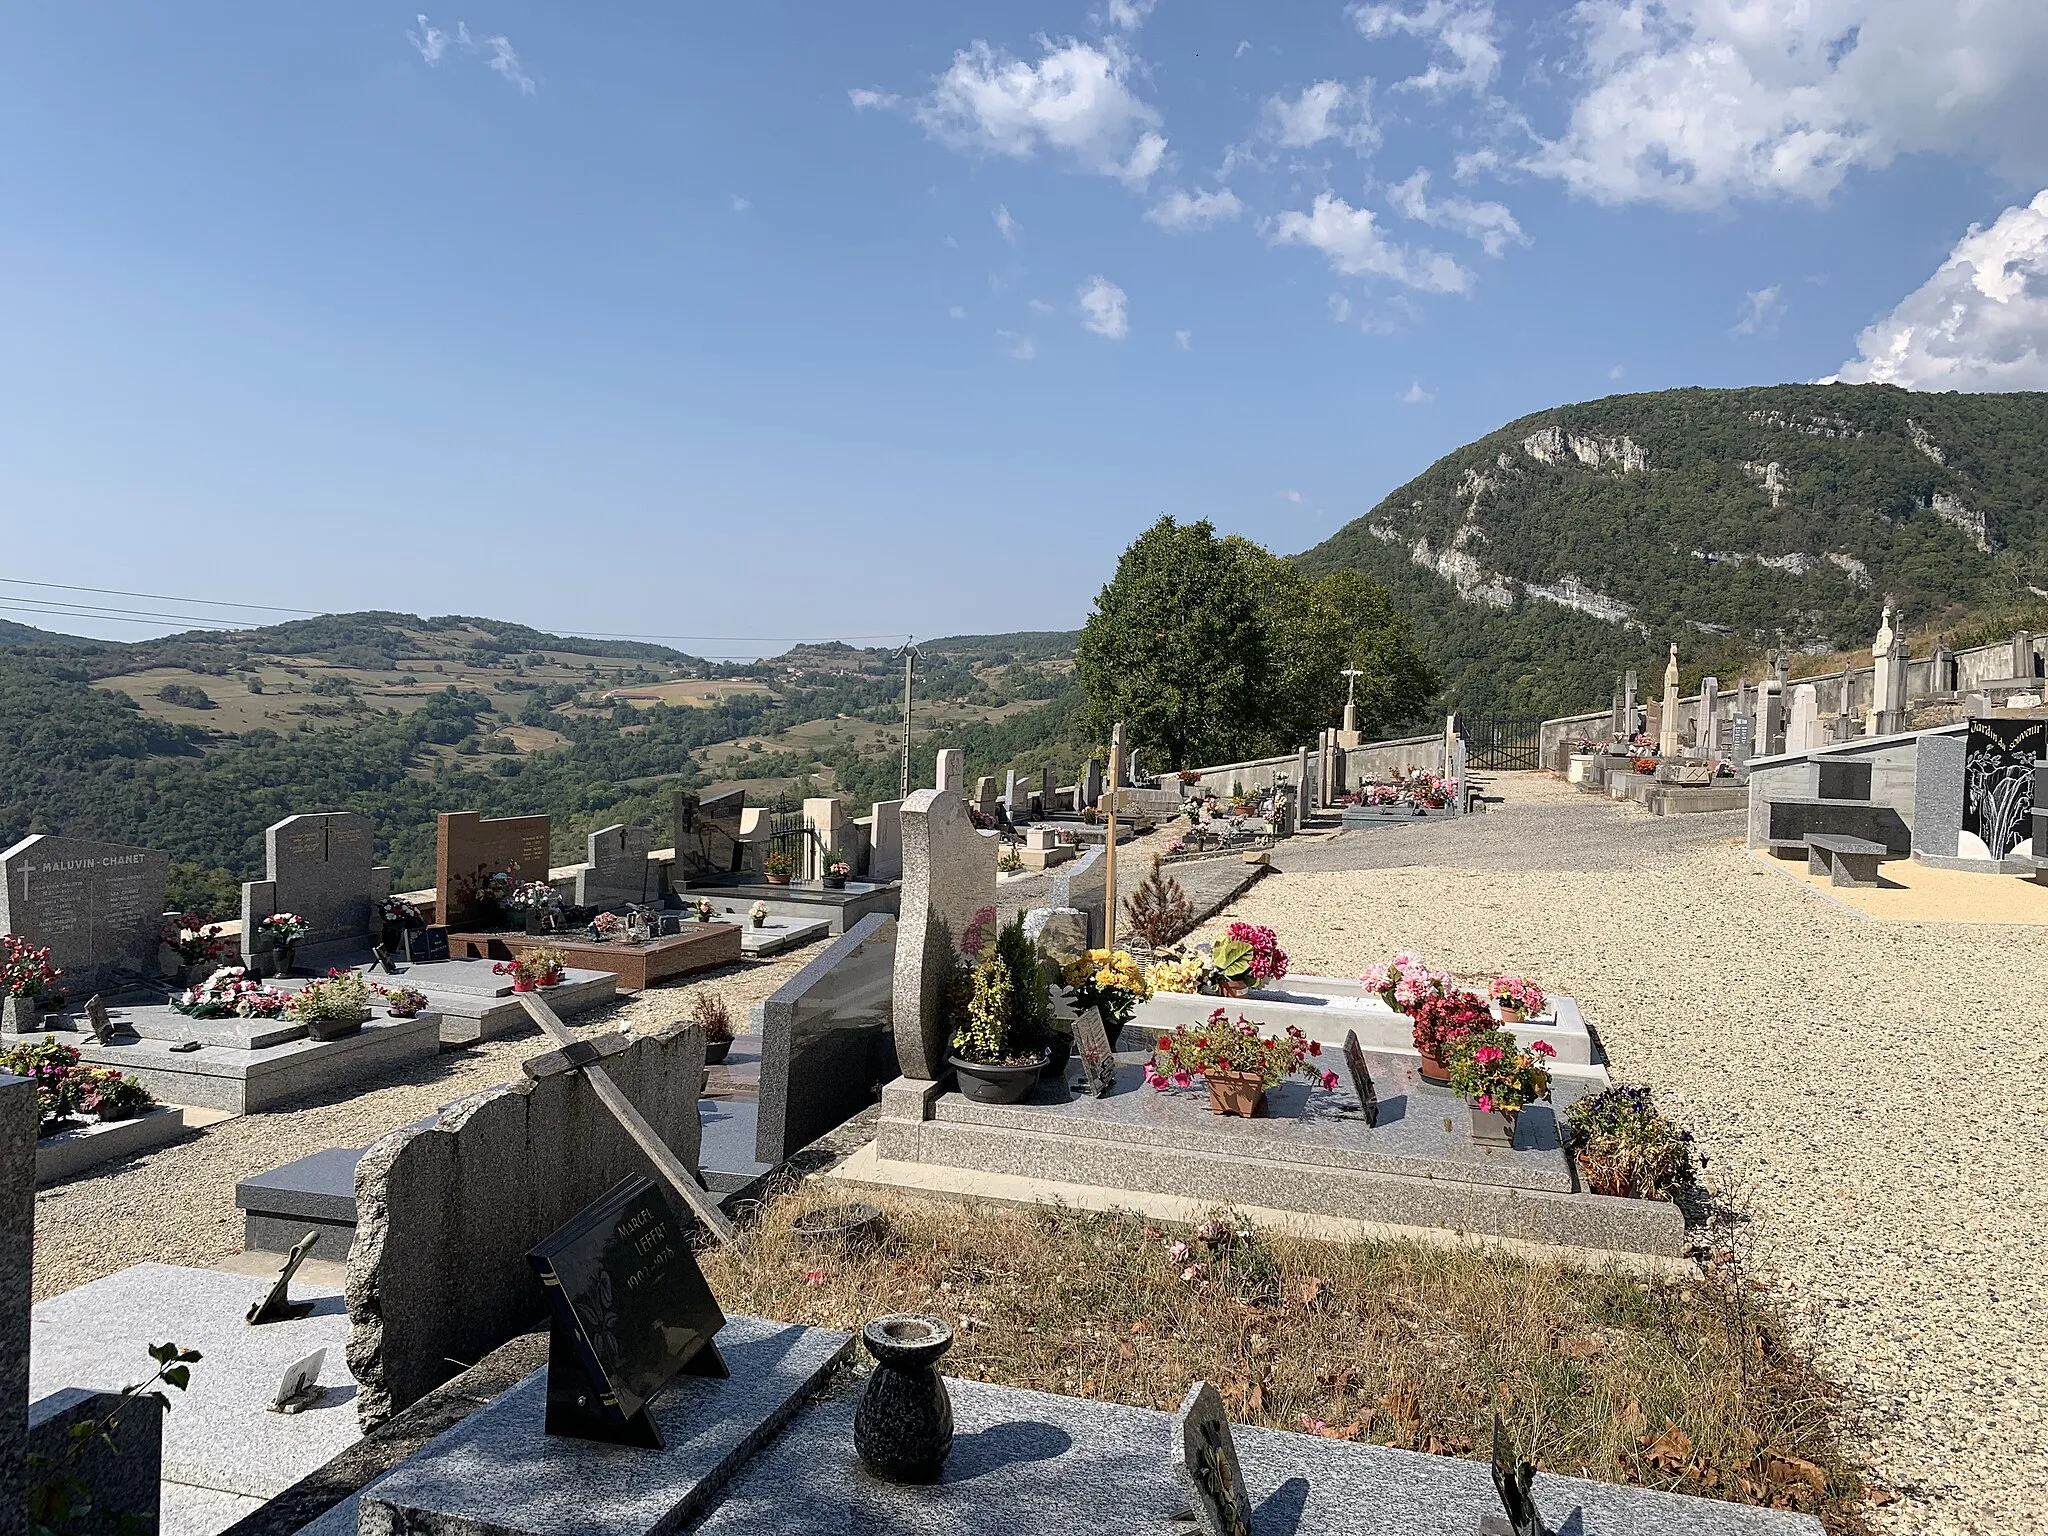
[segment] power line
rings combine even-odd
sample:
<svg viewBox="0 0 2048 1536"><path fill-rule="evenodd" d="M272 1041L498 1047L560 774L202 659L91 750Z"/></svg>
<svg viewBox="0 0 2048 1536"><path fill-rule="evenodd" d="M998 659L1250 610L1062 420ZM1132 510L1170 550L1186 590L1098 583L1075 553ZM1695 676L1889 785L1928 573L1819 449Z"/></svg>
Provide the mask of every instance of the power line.
<svg viewBox="0 0 2048 1536"><path fill-rule="evenodd" d="M0 583L56 590L141 598L149 600L181 602L196 605L317 616L321 611L240 603L110 589L105 589L12 578L0 578Z"/></svg>

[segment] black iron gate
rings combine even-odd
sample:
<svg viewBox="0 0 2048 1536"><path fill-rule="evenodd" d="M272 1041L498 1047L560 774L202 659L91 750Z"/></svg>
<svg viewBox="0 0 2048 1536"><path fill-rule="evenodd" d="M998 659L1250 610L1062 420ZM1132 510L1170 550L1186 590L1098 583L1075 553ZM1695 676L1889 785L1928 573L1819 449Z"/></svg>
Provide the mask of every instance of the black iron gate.
<svg viewBox="0 0 2048 1536"><path fill-rule="evenodd" d="M1468 769L1500 771L1536 769L1540 767L1540 718L1485 717L1470 719L1460 716L1459 729L1465 742Z"/></svg>
<svg viewBox="0 0 2048 1536"><path fill-rule="evenodd" d="M780 852L788 857L795 879L814 879L824 874L815 853L816 835L801 810L771 812L769 830L769 852L771 856Z"/></svg>

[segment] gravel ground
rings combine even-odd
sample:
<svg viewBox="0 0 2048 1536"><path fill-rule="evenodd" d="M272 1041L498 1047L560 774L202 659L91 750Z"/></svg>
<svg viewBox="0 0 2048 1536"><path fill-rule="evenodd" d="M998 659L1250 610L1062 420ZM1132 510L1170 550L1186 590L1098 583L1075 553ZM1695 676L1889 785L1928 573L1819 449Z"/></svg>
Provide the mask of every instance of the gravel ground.
<svg viewBox="0 0 2048 1536"><path fill-rule="evenodd" d="M349 1097L308 1099L296 1105L222 1122L170 1146L37 1192L34 1294L38 1300L146 1260L194 1265L208 1265L242 1249L242 1217L233 1200L236 1182L327 1146L361 1147L463 1095L518 1078L521 1062L551 1048L537 1031L437 1057L404 1073L383 1076ZM643 993L569 1022L577 1033L622 1027L649 1028L688 1018L691 994L709 988L726 997L736 1028L745 1030L748 1011L818 952L815 944L764 962L746 962Z"/></svg>
<svg viewBox="0 0 2048 1536"><path fill-rule="evenodd" d="M1780 1289L1831 1371L1857 1399L1850 1444L1899 1500L1872 1517L1880 1530L1976 1534L2048 1529L2048 1185L2041 928L1937 923L1878 923L1837 905L1744 853L1739 814L1658 819L1532 774L1497 778L1509 805L1459 822L1357 833L1288 847L1281 872L1258 883L1207 930L1239 917L1275 926L1298 972L1355 975L1367 962L1408 946L1461 973L1524 972L1582 1001L1619 1077L1646 1083L1699 1137L1715 1192L1744 1215L1741 1240L1751 1270Z"/></svg>

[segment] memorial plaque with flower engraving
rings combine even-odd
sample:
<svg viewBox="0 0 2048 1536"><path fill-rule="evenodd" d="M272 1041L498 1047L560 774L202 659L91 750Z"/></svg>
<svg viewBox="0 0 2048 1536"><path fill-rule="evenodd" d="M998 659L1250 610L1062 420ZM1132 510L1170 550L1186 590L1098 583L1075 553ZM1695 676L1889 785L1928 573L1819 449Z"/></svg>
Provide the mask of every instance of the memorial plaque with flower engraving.
<svg viewBox="0 0 2048 1536"><path fill-rule="evenodd" d="M638 1175L622 1180L528 1254L546 1287L552 1320L546 1426L549 1433L659 1449L664 1441L646 1405L681 1371L724 1378L728 1372L712 1340L726 1320L660 1187Z"/></svg>

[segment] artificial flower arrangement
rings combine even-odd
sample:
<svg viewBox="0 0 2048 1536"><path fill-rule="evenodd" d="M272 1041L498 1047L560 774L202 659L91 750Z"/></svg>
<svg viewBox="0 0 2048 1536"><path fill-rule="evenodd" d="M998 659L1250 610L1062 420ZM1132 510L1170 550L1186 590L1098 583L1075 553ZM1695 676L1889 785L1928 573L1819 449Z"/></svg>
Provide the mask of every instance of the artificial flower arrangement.
<svg viewBox="0 0 2048 1536"><path fill-rule="evenodd" d="M1653 775L1658 767L1658 761L1655 756L1645 755L1640 755L1631 758L1631 766L1634 772L1639 775Z"/></svg>
<svg viewBox="0 0 2048 1536"><path fill-rule="evenodd" d="M187 989L170 1001L170 1008L183 1015L198 1018L276 1018L283 1015L290 996L250 977L245 967L229 966L215 971L196 986Z"/></svg>
<svg viewBox="0 0 2048 1536"><path fill-rule="evenodd" d="M1488 1028L1471 1031L1455 1039L1447 1059L1451 1088L1483 1113L1500 1113L1511 1122L1526 1104L1549 1096L1550 1076L1545 1064L1556 1052L1547 1042L1537 1041L1523 1049L1509 1030Z"/></svg>
<svg viewBox="0 0 2048 1536"><path fill-rule="evenodd" d="M1377 806L1397 804L1402 798L1399 786L1394 784L1373 783L1367 786L1363 792L1363 803L1369 806Z"/></svg>
<svg viewBox="0 0 2048 1536"><path fill-rule="evenodd" d="M4 946L4 959L0 959L0 991L9 996L38 999L54 994L61 970L51 965L49 948L32 946L17 934L0 935L0 946Z"/></svg>
<svg viewBox="0 0 2048 1536"><path fill-rule="evenodd" d="M1448 974L1431 970L1415 952L1403 951L1393 956L1391 960L1368 967L1361 979L1361 985L1380 996L1383 1002L1398 1011L1411 1013L1425 1000L1442 995L1449 983Z"/></svg>
<svg viewBox="0 0 2048 1536"><path fill-rule="evenodd" d="M826 865L824 873L829 878L843 880L849 877L851 873L851 866L846 860L835 858Z"/></svg>
<svg viewBox="0 0 2048 1536"><path fill-rule="evenodd" d="M407 986L389 987L374 984L371 990L383 998L388 1012L393 1018L414 1018L425 1009L428 1000L424 992Z"/></svg>
<svg viewBox="0 0 2048 1536"><path fill-rule="evenodd" d="M258 935L269 938L279 949L295 943L310 931L310 924L305 918L295 913L282 912L272 914L258 920L256 927Z"/></svg>
<svg viewBox="0 0 2048 1536"><path fill-rule="evenodd" d="M1308 1065L1310 1058L1321 1056L1321 1043L1309 1040L1297 1026L1288 1025L1283 1036L1267 1036L1241 1015L1232 1023L1226 1010L1218 1007L1202 1025L1183 1025L1157 1039L1154 1056L1145 1066L1146 1082L1157 1091L1191 1087L1194 1077L1203 1077L1210 1093L1212 1112L1254 1115L1265 1093L1293 1074L1301 1073L1326 1090L1334 1090L1338 1081L1336 1073Z"/></svg>
<svg viewBox="0 0 2048 1536"><path fill-rule="evenodd" d="M1572 1147L1588 1191L1596 1194L1668 1201L1676 1199L1692 1185L1696 1175L1692 1134L1673 1123L1653 1105L1648 1087L1618 1084L1575 1100L1566 1112L1565 1140Z"/></svg>
<svg viewBox="0 0 2048 1536"><path fill-rule="evenodd" d="M285 1011L290 1017L310 1025L341 1025L364 1022L369 1016L371 991L367 977L355 972L329 969L324 977L312 981L288 999Z"/></svg>
<svg viewBox="0 0 2048 1536"><path fill-rule="evenodd" d="M1077 1010L1092 1008L1099 1014L1107 1034L1114 1042L1118 1030L1132 1018L1137 1005L1150 994L1147 978L1132 955L1126 950L1090 949L1064 965L1062 978L1069 1003Z"/></svg>
<svg viewBox="0 0 2048 1536"><path fill-rule="evenodd" d="M1461 1043L1469 1036L1492 1029L1495 1023L1485 1002L1470 992L1452 988L1422 999L1413 1007L1411 1040L1421 1060L1421 1073L1427 1081L1448 1081L1448 1069Z"/></svg>
<svg viewBox="0 0 2048 1536"><path fill-rule="evenodd" d="M1490 996L1499 1007L1501 1019L1506 1022L1518 1022L1543 1015L1548 1000L1540 986L1532 979L1511 975L1495 977L1490 988Z"/></svg>
<svg viewBox="0 0 2048 1536"><path fill-rule="evenodd" d="M757 901L751 906L749 915L752 926L758 928L764 926L770 914L770 910L765 902Z"/></svg>
<svg viewBox="0 0 2048 1536"><path fill-rule="evenodd" d="M1198 953L1190 954L1175 949L1161 952L1151 965L1146 967L1143 978L1147 992L1151 994L1169 993L1194 994L1202 991L1202 981L1207 969L1203 956Z"/></svg>
<svg viewBox="0 0 2048 1536"><path fill-rule="evenodd" d="M793 878L796 866L794 857L785 851L775 849L764 858L762 867L764 877L770 884L787 884Z"/></svg>
<svg viewBox="0 0 2048 1536"><path fill-rule="evenodd" d="M508 961L493 963L493 974L513 977L513 991L529 991L556 986L562 982L568 959L567 952L553 945L539 945L525 951Z"/></svg>
<svg viewBox="0 0 2048 1536"><path fill-rule="evenodd" d="M416 928L424 926L423 915L416 904L401 896L386 896L379 905L379 919L382 924Z"/></svg>
<svg viewBox="0 0 2048 1536"><path fill-rule="evenodd" d="M1443 775L1427 769L1417 771L1407 776L1402 785L1403 797L1411 803L1430 809L1442 809L1449 805L1455 793L1454 783Z"/></svg>
<svg viewBox="0 0 2048 1536"><path fill-rule="evenodd" d="M694 912L696 919L699 923L710 923L716 915L716 910L710 899L706 897L700 897L694 904Z"/></svg>
<svg viewBox="0 0 2048 1536"><path fill-rule="evenodd" d="M614 913L601 911L594 916L591 923L591 929L595 937L601 941L609 941L618 937L625 927L625 919Z"/></svg>
<svg viewBox="0 0 2048 1536"><path fill-rule="evenodd" d="M160 942L177 953L181 965L193 965L217 960L226 950L222 925L210 923L195 913L187 912L162 922L160 929Z"/></svg>
<svg viewBox="0 0 2048 1536"><path fill-rule="evenodd" d="M1228 940L1246 945L1250 949L1249 974L1251 982L1260 985L1284 978L1289 970L1288 954L1279 946L1274 930L1268 927L1233 921L1228 930Z"/></svg>
<svg viewBox="0 0 2048 1536"><path fill-rule="evenodd" d="M47 1036L40 1042L24 1041L0 1051L0 1071L31 1079L35 1085L39 1119L38 1135L59 1129L76 1110L106 1121L125 1119L156 1101L139 1081L114 1069L81 1064L79 1050Z"/></svg>
<svg viewBox="0 0 2048 1536"><path fill-rule="evenodd" d="M523 913L544 914L558 910L565 904L562 895L552 884L540 881L528 881L518 884L505 899L504 903L509 909Z"/></svg>

